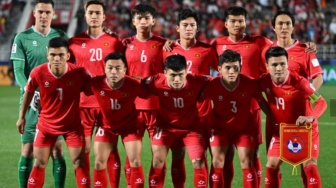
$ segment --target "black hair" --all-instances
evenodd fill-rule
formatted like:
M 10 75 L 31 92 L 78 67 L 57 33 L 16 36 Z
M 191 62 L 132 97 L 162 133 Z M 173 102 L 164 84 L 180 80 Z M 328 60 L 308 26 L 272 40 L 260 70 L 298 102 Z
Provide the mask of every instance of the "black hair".
M 121 59 L 125 67 L 127 67 L 127 61 L 124 55 L 120 52 L 113 52 L 109 54 L 105 57 L 104 61 L 105 63 L 110 60 L 117 60 Z
M 50 39 L 48 45 L 48 49 L 51 48 L 59 48 L 63 47 L 66 48 L 67 51 L 69 51 L 68 43 L 68 39 L 64 37 L 60 36 L 62 37 L 57 37 Z
M 54 7 L 54 1 L 52 0 L 36 0 L 35 3 L 36 6 L 38 3 L 51 4 L 53 9 Z
M 243 15 L 246 20 L 247 16 L 247 12 L 246 9 L 242 8 L 244 7 L 235 6 L 231 6 L 233 7 L 229 7 L 225 12 L 225 16 L 224 14 L 225 20 L 226 22 L 227 20 L 229 15 L 238 16 Z
M 275 25 L 276 19 L 279 15 L 286 15 L 290 17 L 292 22 L 292 26 L 296 25 L 295 24 L 295 19 L 292 13 L 287 10 L 281 10 L 277 12 L 272 19 L 272 25 L 274 29 Z
M 178 13 L 176 25 L 179 25 L 181 21 L 186 19 L 190 17 L 194 18 L 198 26 L 199 19 L 198 16 L 196 12 L 191 10 L 192 9 L 184 9 L 182 10 Z
M 219 57 L 219 65 L 221 66 L 225 63 L 230 62 L 234 62 L 238 61 L 241 66 L 241 56 L 238 52 L 231 50 L 227 50 L 223 52 Z
M 169 70 L 170 69 L 174 71 L 180 71 L 186 69 L 186 58 L 184 56 L 177 54 L 173 54 L 175 55 L 171 55 L 166 58 L 165 63 L 165 70 Z
M 132 10 L 131 12 L 132 16 L 133 19 L 136 14 L 144 15 L 142 14 L 147 14 L 147 13 L 151 14 L 154 19 L 156 16 L 156 12 L 155 8 L 154 8 L 148 4 L 144 3 L 139 3 L 141 4 L 136 5 Z
M 88 7 L 91 5 L 98 5 L 102 6 L 104 14 L 106 11 L 106 4 L 105 6 L 104 1 L 100 0 L 88 0 L 84 5 L 84 9 L 86 13 Z
M 265 56 L 267 64 L 268 62 L 268 61 L 271 57 L 275 57 L 286 56 L 287 61 L 288 59 L 288 55 L 287 51 L 283 48 L 279 46 L 274 46 L 276 47 L 272 47 L 267 50 Z

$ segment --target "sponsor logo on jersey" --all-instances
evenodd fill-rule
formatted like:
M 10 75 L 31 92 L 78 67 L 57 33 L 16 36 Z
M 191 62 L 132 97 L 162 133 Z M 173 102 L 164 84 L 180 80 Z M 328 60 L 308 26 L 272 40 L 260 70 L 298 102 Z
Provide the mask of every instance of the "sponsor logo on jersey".
M 34 41 L 32 42 L 33 46 L 37 46 L 37 41 Z
M 17 45 L 14 43 L 12 46 L 11 53 L 16 53 L 17 51 Z
M 81 48 L 86 48 L 86 43 L 82 43 Z
M 45 83 L 45 87 L 49 87 L 50 85 L 50 84 L 47 80 Z

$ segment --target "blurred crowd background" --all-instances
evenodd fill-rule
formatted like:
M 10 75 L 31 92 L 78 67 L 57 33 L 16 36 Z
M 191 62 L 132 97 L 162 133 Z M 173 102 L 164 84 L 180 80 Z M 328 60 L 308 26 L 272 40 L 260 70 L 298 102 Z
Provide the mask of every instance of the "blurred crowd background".
M 275 37 L 271 24 L 271 19 L 275 12 L 281 9 L 288 9 L 296 16 L 295 31 L 296 38 L 303 41 L 313 41 L 318 44 L 336 44 L 336 4 L 335 0 L 156 0 L 158 1 L 150 0 L 105 0 L 107 7 L 105 26 L 118 33 L 121 39 L 135 34 L 135 30 L 132 24 L 130 10 L 137 4 L 141 2 L 145 2 L 150 4 L 156 8 L 158 14 L 156 18 L 157 22 L 153 30 L 154 33 L 170 39 L 178 39 L 175 27 L 177 12 L 183 8 L 191 8 L 199 13 L 200 20 L 199 25 L 198 39 L 205 42 L 210 42 L 213 38 L 226 34 L 226 30 L 224 22 L 224 11 L 231 6 L 242 6 L 248 11 L 248 15 L 246 32 L 249 34 L 261 35 L 273 40 Z M 15 17 L 17 10 L 22 12 L 27 0 L 1 0 L 0 21 L 0 42 L 6 40 L 9 32 L 13 32 L 11 28 L 13 24 L 17 24 Z M 79 0 L 80 4 L 79 8 L 75 15 L 78 19 L 77 23 L 76 34 L 85 30 L 86 26 L 83 7 L 85 0 Z

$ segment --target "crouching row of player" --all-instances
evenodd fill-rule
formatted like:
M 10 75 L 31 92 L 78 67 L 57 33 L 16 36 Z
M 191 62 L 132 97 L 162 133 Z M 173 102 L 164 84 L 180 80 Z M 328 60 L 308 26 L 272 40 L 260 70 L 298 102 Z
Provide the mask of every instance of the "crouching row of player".
M 106 169 L 108 157 L 117 143 L 118 136 L 121 136 L 131 167 L 130 184 L 132 188 L 144 187 L 144 174 L 141 161 L 142 139 L 145 128 L 140 126 L 134 101 L 137 97 L 146 98 L 153 94 L 158 97 L 160 106 L 153 127 L 148 127 L 152 148 L 153 159 L 149 176 L 149 187 L 163 187 L 165 175 L 165 160 L 170 147 L 182 140 L 187 149 L 194 168 L 194 187 L 208 187 L 208 171 L 205 164 L 205 152 L 208 144 L 210 144 L 212 159 L 212 165 L 209 182 L 211 187 L 223 187 L 223 168 L 227 147 L 233 144 L 237 146 L 243 172 L 244 187 L 257 187 L 256 172 L 252 165 L 254 151 L 257 146 L 258 128 L 249 125 L 251 99 L 256 99 L 264 111 L 273 121 L 274 126 L 282 122 L 295 123 L 299 126 L 311 122 L 317 132 L 317 118 L 323 113 L 326 107 L 326 103 L 322 97 L 313 90 L 307 80 L 288 71 L 287 51 L 280 47 L 272 47 L 267 51 L 266 56 L 269 73 L 265 75 L 258 81 L 241 74 L 241 56 L 236 52 L 227 49 L 219 58 L 219 68 L 220 76 L 212 79 L 207 76 L 187 74 L 186 65 L 186 59 L 181 55 L 172 55 L 166 58 L 164 74 L 159 74 L 144 78 L 140 81 L 125 75 L 127 67 L 126 60 L 122 53 L 116 52 L 109 54 L 105 59 L 105 76 L 90 77 L 84 68 L 68 63 L 69 56 L 67 40 L 59 37 L 50 40 L 47 55 L 49 62 L 36 67 L 32 72 L 28 81 L 17 126 L 20 133 L 24 132 L 25 120 L 25 115 L 36 88 L 40 88 L 41 108 L 34 145 L 34 151 L 35 163 L 28 182 L 28 187 L 42 187 L 44 182 L 44 171 L 53 145 L 59 135 L 63 135 L 69 150 L 70 157 L 75 167 L 77 187 L 90 187 L 90 176 L 84 164 L 83 151 L 84 144 L 82 127 L 79 116 L 79 95 L 82 91 L 87 95 L 95 95 L 100 106 L 103 122 L 96 133 L 94 145 L 95 162 L 94 177 L 94 187 L 108 187 Z M 279 161 L 279 135 L 276 129 L 269 153 L 268 169 L 266 174 L 268 187 L 279 187 L 278 175 Z M 197 103 L 206 103 L 212 106 L 212 112 L 205 118 L 200 119 L 198 110 Z M 318 173 L 307 173 L 308 179 L 312 177 L 319 179 Z M 314 109 L 305 104 L 309 100 L 315 105 Z M 317 155 L 313 155 L 312 163 L 316 166 Z M 266 93 L 267 101 L 262 96 L 262 90 Z M 318 145 L 318 138 L 313 140 Z M 285 95 L 288 91 L 292 95 Z

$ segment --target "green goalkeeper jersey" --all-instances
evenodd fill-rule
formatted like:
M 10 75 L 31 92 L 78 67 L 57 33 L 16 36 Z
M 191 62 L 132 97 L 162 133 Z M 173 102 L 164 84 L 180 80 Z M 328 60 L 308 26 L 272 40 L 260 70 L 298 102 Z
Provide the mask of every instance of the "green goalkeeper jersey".
M 33 68 L 48 61 L 46 56 L 47 52 L 47 48 L 49 40 L 55 37 L 64 36 L 66 37 L 66 33 L 64 31 L 51 28 L 48 34 L 45 35 L 40 33 L 32 26 L 32 27 L 20 33 L 15 37 L 14 42 L 12 48 L 10 59 L 11 60 L 16 63 L 22 63 L 21 65 L 24 69 L 24 75 L 27 80 L 29 75 Z M 22 88 L 22 84 L 18 83 Z M 27 83 L 23 83 L 24 85 Z

